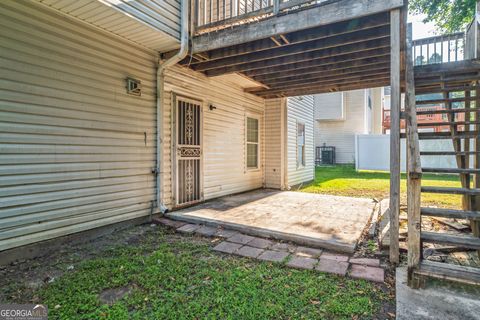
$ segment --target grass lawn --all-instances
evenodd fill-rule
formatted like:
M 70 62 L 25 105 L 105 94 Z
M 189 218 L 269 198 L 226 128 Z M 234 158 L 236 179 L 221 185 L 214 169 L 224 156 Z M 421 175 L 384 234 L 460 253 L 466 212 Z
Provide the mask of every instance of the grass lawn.
M 15 281 L 17 287 L 5 286 L 6 279 L 0 280 L 1 290 L 8 290 L 7 299 L 18 302 L 24 299 L 47 304 L 49 309 L 49 319 L 353 319 L 389 318 L 385 313 L 378 315 L 383 306 L 391 302 L 391 295 L 385 287 L 362 280 L 355 280 L 317 272 L 296 270 L 278 264 L 262 263 L 243 258 L 218 254 L 210 251 L 211 244 L 209 239 L 181 236 L 163 228 L 144 226 L 151 230 L 134 244 L 125 245 L 125 240 L 118 236 L 117 245 L 86 259 L 79 257 L 74 269 L 67 267 L 71 263 L 66 255 L 46 260 L 47 264 L 58 259 L 65 262 L 56 265 L 64 272 L 51 283 L 44 284 L 30 293 L 18 284 L 24 276 L 23 272 L 18 272 L 20 278 Z M 124 288 L 128 293 L 113 304 L 102 304 L 98 297 L 105 289 Z M 35 269 L 28 267 L 28 272 L 35 273 Z M 11 284 L 12 275 L 6 271 Z
M 388 172 L 366 171 L 356 171 L 353 166 L 340 165 L 333 167 L 321 167 L 316 169 L 316 177 L 313 183 L 302 188 L 301 191 L 307 192 L 340 195 L 345 196 L 362 197 L 382 199 L 389 197 L 389 181 L 390 175 Z M 455 208 L 461 207 L 461 197 L 456 195 L 432 194 L 422 193 L 422 204 L 430 206 L 449 207 Z M 460 182 L 457 175 L 446 175 L 424 174 L 422 180 L 422 186 L 460 187 Z M 402 203 L 406 203 L 406 175 L 402 173 L 401 193 L 402 191 Z

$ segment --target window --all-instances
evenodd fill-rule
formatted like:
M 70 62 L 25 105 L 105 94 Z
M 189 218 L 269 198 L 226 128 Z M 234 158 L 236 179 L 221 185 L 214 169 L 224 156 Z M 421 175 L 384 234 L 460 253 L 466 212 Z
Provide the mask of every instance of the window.
M 301 166 L 305 166 L 305 125 L 302 123 L 297 123 L 297 167 Z
M 259 161 L 259 120 L 255 118 L 247 117 L 246 126 L 247 127 L 246 132 L 246 144 L 247 154 L 246 159 L 247 165 L 247 169 L 257 169 Z

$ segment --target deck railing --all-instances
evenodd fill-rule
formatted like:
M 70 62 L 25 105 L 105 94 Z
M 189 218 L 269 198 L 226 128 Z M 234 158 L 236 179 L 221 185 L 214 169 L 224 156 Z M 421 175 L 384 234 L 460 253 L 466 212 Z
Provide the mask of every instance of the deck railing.
M 452 34 L 436 36 L 413 41 L 413 61 L 415 66 L 431 64 L 453 62 L 465 60 L 465 33 L 461 32 Z
M 200 33 L 227 27 L 237 24 L 247 23 L 251 21 L 256 21 L 290 10 L 301 9 L 299 8 L 340 1 L 338 0 L 194 0 L 194 24 L 196 33 Z

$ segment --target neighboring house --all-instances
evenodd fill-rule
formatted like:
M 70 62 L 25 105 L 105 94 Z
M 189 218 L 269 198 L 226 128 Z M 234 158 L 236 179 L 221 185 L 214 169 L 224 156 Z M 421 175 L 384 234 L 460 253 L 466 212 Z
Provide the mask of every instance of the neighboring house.
M 374 89 L 360 90 L 314 95 L 315 109 L 315 146 L 318 148 L 324 146 L 331 147 L 335 147 L 335 153 L 336 163 L 342 164 L 355 163 L 355 136 L 358 134 L 380 134 L 382 129 L 382 115 L 383 93 L 382 87 Z
M 40 0 L 30 1 L 5 0 L 0 3 L 2 73 L 0 111 L 0 251 L 128 220 L 222 196 L 264 187 L 284 189 L 314 179 L 313 138 L 313 96 L 268 99 L 246 92 L 245 88 L 255 86 L 254 82 L 236 74 L 210 77 L 186 67 L 176 65 L 167 69 L 163 78 L 165 85 L 160 89 L 162 79 L 157 74 L 159 53 L 180 48 L 180 6 L 178 1 L 149 1 L 151 19 L 144 15 L 142 1 L 57 1 Z
M 438 113 L 440 114 L 421 114 L 417 115 L 417 123 L 419 127 L 419 132 L 449 132 L 451 127 L 447 124 L 441 126 L 438 124 L 444 122 L 448 123 L 448 116 L 445 114 Z M 383 129 L 382 129 L 385 134 L 390 132 L 390 92 L 389 87 L 385 87 L 384 96 L 384 105 L 382 125 Z M 419 104 L 415 107 L 417 111 L 424 111 L 439 110 L 443 109 L 443 106 L 439 104 Z M 430 95 L 423 95 L 420 100 L 442 100 L 442 94 L 432 94 Z M 464 121 L 465 116 L 462 112 L 456 115 L 456 121 Z M 453 108 L 462 108 L 464 107 L 461 103 L 455 102 L 451 104 Z M 401 131 L 405 133 L 405 121 L 401 121 Z M 404 96 L 402 93 L 402 109 L 404 109 Z M 458 130 L 463 130 L 463 125 L 458 126 Z
M 314 180 L 314 145 L 313 96 L 303 96 L 284 99 L 276 99 L 268 100 L 266 104 L 265 129 L 266 134 L 265 141 L 265 163 L 266 187 L 287 190 L 294 186 Z

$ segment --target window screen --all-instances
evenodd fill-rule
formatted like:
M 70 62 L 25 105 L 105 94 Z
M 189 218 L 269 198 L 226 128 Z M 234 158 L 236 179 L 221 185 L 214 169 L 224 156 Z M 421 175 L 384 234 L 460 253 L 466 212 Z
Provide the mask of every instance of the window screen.
M 259 123 L 258 119 L 247 117 L 246 145 L 247 153 L 247 169 L 254 169 L 258 168 L 259 148 Z
M 297 166 L 305 166 L 305 125 L 302 123 L 297 123 Z

